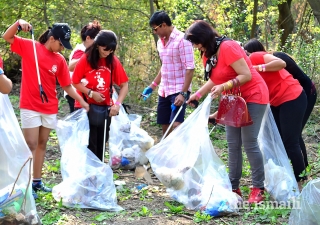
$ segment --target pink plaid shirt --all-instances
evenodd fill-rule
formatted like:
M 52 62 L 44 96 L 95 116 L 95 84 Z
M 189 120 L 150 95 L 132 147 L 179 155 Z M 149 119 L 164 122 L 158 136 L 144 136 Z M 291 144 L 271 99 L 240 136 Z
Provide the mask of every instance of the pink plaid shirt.
M 165 46 L 163 38 L 158 40 L 157 47 L 162 64 L 161 69 L 161 82 L 159 85 L 158 94 L 163 97 L 177 93 L 182 91 L 182 88 L 185 81 L 186 69 L 195 69 L 194 60 L 194 56 L 192 44 L 188 41 L 184 39 L 184 33 L 174 28 Z M 191 91 L 191 83 L 188 90 Z

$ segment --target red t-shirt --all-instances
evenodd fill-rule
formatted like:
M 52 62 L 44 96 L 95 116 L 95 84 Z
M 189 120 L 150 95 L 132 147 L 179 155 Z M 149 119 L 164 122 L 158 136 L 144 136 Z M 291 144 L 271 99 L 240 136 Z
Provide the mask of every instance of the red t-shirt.
M 74 50 L 70 55 L 70 60 L 76 59 L 80 59 L 84 54 L 85 46 L 82 44 L 78 44 Z M 82 108 L 81 107 L 80 103 L 76 100 L 75 99 L 74 107 L 78 108 Z M 83 98 L 83 96 L 81 92 L 76 89 L 75 89 L 78 94 Z M 73 73 L 74 72 L 70 72 L 71 79 L 72 79 Z
M 273 106 L 278 106 L 283 103 L 292 100 L 296 99 L 302 92 L 302 88 L 299 82 L 295 79 L 292 76 L 289 72 L 284 69 L 277 71 L 259 72 L 265 81 L 268 87 L 270 96 L 270 104 Z M 269 53 L 265 52 L 255 52 L 250 55 L 250 59 L 253 65 L 265 64 L 263 56 Z
M 63 56 L 59 53 L 51 52 L 43 45 L 38 42 L 35 43 L 39 68 L 40 78 L 43 89 L 48 98 L 48 103 L 44 100 L 43 104 L 40 97 L 40 92 L 37 73 L 32 40 L 15 36 L 14 41 L 11 45 L 11 50 L 22 57 L 22 78 L 20 96 L 20 108 L 27 109 L 47 114 L 58 114 L 58 102 L 56 88 L 56 77 L 58 80 L 59 84 L 63 87 L 71 84 L 67 63 Z
M 244 58 L 249 68 L 252 75 L 252 79 L 246 83 L 241 86 L 241 95 L 246 102 L 261 104 L 269 104 L 269 94 L 268 89 L 266 84 L 262 78 L 257 71 L 253 68 L 251 63 L 249 59 L 244 51 L 239 44 L 234 41 L 229 40 L 221 43 L 220 48 L 220 52 L 218 57 L 218 61 L 216 67 L 211 70 L 211 74 L 210 78 L 214 84 L 221 84 L 228 81 L 233 79 L 238 75 L 234 69 L 230 65 L 240 59 Z M 206 62 L 207 58 L 203 57 L 204 67 Z
M 3 61 L 0 55 L 0 68 L 4 69 L 3 66 Z
M 98 65 L 98 69 L 92 69 L 87 59 L 87 55 L 83 53 L 83 55 L 78 62 L 75 68 L 72 78 L 72 82 L 75 84 L 81 83 L 81 79 L 86 79 L 88 83 L 86 87 L 102 94 L 105 96 L 105 101 L 100 103 L 95 102 L 93 98 L 89 98 L 87 94 L 85 95 L 89 104 L 106 105 L 113 105 L 112 99 L 110 95 L 110 80 L 111 76 L 110 73 L 110 69 L 106 65 L 105 58 L 100 58 Z M 128 78 L 118 58 L 114 56 L 113 63 L 112 80 L 114 84 L 120 85 L 123 83 L 128 82 Z M 82 107 L 76 105 L 74 107 Z

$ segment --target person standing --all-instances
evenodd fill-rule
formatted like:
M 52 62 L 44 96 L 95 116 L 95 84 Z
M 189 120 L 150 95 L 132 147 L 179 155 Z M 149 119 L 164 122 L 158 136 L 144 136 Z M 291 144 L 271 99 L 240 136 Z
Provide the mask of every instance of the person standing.
M 159 86 L 158 93 L 157 123 L 162 125 L 162 131 L 164 135 L 180 107 L 183 107 L 176 119 L 173 125 L 173 129 L 182 123 L 184 120 L 186 106 L 185 102 L 188 98 L 191 90 L 191 83 L 195 66 L 194 65 L 194 57 L 192 45 L 189 41 L 184 39 L 184 33 L 180 31 L 175 27 L 172 24 L 171 20 L 166 12 L 162 11 L 157 11 L 151 16 L 149 23 L 153 32 L 159 36 L 157 47 L 162 64 L 161 68 L 157 75 L 149 86 L 145 88 L 142 94 L 145 101 L 157 86 Z
M 214 28 L 204 21 L 196 21 L 187 29 L 185 38 L 191 42 L 201 53 L 206 73 L 209 79 L 197 92 L 191 95 L 187 103 L 192 105 L 192 101 L 198 100 L 203 96 L 210 92 L 213 98 L 220 96 L 222 92 L 231 90 L 238 81 L 241 88 L 241 95 L 246 102 L 249 113 L 254 124 L 241 127 L 235 127 L 226 125 L 226 135 L 228 146 L 228 156 L 229 177 L 232 187 L 232 191 L 243 197 L 239 187 L 242 174 L 242 166 L 243 162 L 242 151 L 243 146 L 249 160 L 252 176 L 252 186 L 248 201 L 250 203 L 257 203 L 264 200 L 264 172 L 263 157 L 257 139 L 261 124 L 269 99 L 267 85 L 257 71 L 253 68 L 251 63 L 245 52 L 236 41 L 226 39 L 217 32 Z M 215 119 L 217 112 L 210 116 Z
M 84 95 L 90 105 L 90 109 L 96 105 L 100 106 L 102 108 L 107 108 L 109 111 L 105 128 L 104 124 L 104 120 L 99 122 L 99 124 L 94 124 L 90 119 L 90 110 L 89 113 L 89 124 L 90 128 L 88 148 L 102 161 L 104 158 L 103 154 L 104 138 L 108 142 L 111 120 L 112 116 L 116 116 L 119 112 L 120 106 L 124 100 L 128 92 L 128 78 L 118 58 L 114 55 L 117 45 L 117 38 L 114 32 L 109 30 L 101 30 L 95 38 L 92 45 L 86 50 L 85 54 L 81 57 L 76 66 L 72 76 L 73 86 Z M 119 96 L 115 104 L 112 99 L 112 85 L 113 83 L 117 84 L 120 88 Z
M 36 199 L 37 197 L 36 191 L 52 192 L 51 188 L 46 187 L 42 181 L 42 169 L 46 151 L 46 147 L 51 129 L 55 129 L 57 121 L 58 105 L 58 101 L 56 93 L 56 80 L 57 78 L 62 88 L 72 97 L 79 101 L 86 110 L 89 110 L 89 106 L 75 91 L 72 87 L 69 73 L 66 61 L 59 52 L 65 48 L 72 49 L 70 43 L 71 31 L 67 23 L 56 23 L 41 35 L 38 42 L 33 43 L 33 40 L 16 36 L 19 27 L 23 32 L 30 32 L 32 28 L 31 24 L 21 19 L 19 19 L 7 29 L 3 36 L 6 41 L 11 44 L 11 50 L 22 57 L 22 79 L 20 95 L 20 110 L 22 131 L 27 144 L 33 155 L 33 194 Z M 37 55 L 39 70 L 43 90 L 46 95 L 48 100 L 41 98 L 37 74 L 35 57 L 34 52 L 34 47 Z
M 94 40 L 94 39 L 101 29 L 101 27 L 99 21 L 94 20 L 94 21 L 89 23 L 82 28 L 80 34 L 80 35 L 82 42 L 81 44 L 77 44 L 75 48 L 72 51 L 69 57 L 69 66 L 70 76 L 72 77 L 73 72 L 76 65 L 79 60 L 84 53 L 86 49 L 87 48 L 91 46 Z M 67 99 L 71 114 L 75 109 L 75 107 L 80 109 L 80 104 L 79 102 L 75 102 L 75 100 L 65 93 L 65 98 Z M 81 92 L 80 94 L 79 92 L 80 96 L 82 96 Z
M 248 55 L 255 69 L 258 71 L 265 81 L 269 90 L 271 110 L 288 156 L 291 161 L 293 168 L 295 177 L 298 183 L 300 191 L 302 188 L 302 184 L 307 179 L 307 175 L 299 176 L 306 170 L 306 165 L 299 140 L 300 140 L 303 126 L 303 121 L 307 105 L 307 98 L 306 94 L 298 80 L 294 79 L 292 75 L 288 71 L 284 69 L 286 66 L 286 62 L 279 58 L 271 54 L 267 53 L 264 49 L 261 52 L 256 46 L 260 44 L 255 40 L 252 39 L 243 46 Z

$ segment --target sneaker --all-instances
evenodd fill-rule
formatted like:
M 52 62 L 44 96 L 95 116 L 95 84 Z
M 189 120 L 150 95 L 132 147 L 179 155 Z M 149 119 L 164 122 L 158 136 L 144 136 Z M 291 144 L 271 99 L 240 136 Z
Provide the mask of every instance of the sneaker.
M 39 182 L 35 184 L 32 184 L 32 187 L 35 192 L 39 191 L 48 192 L 52 192 L 52 188 L 47 187 L 41 182 Z
M 236 189 L 234 189 L 231 191 L 237 194 L 242 198 L 242 194 L 240 188 Z
M 35 189 L 32 189 L 32 195 L 34 198 L 35 199 L 39 198 L 38 197 L 37 193 L 33 190 Z
M 264 200 L 265 196 L 264 198 L 264 190 L 259 189 L 261 188 L 254 187 L 253 188 L 249 188 L 251 189 L 251 193 L 250 193 L 248 201 L 250 204 L 253 203 L 258 203 Z

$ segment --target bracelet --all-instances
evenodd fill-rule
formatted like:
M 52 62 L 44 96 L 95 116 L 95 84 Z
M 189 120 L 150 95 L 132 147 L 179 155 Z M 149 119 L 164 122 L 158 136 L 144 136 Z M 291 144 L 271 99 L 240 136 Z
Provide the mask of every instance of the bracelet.
M 261 65 L 262 69 L 262 72 L 265 72 L 266 71 L 266 67 L 265 64 L 263 64 Z
M 0 68 L 0 75 L 3 75 L 4 73 L 4 72 L 2 68 Z
M 202 96 L 201 95 L 198 90 L 196 93 L 195 93 L 198 98 L 201 99 Z
M 121 103 L 117 101 L 116 100 L 115 105 L 121 106 Z
M 226 83 L 222 83 L 223 87 L 223 91 L 226 91 L 225 86 L 224 84 Z
M 258 69 L 261 73 L 262 69 L 262 65 L 260 63 L 258 66 Z
M 154 85 L 156 87 L 159 85 L 154 81 L 153 80 L 152 85 Z

